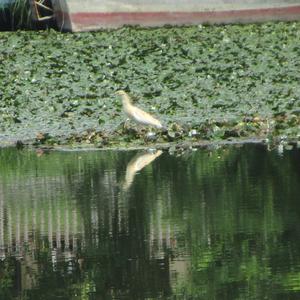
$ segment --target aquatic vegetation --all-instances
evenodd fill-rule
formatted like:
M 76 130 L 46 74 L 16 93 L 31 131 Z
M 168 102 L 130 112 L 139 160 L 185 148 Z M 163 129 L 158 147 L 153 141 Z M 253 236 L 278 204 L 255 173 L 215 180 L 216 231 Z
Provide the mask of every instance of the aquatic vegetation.
M 221 140 L 230 138 L 261 137 L 273 138 L 284 134 L 293 139 L 298 139 L 300 119 L 300 88 L 299 83 L 300 55 L 300 22 L 283 22 L 251 25 L 169 27 L 150 29 L 127 27 L 121 29 L 87 33 L 63 34 L 55 31 L 0 33 L 0 99 L 1 141 L 21 140 L 32 143 L 36 142 L 36 135 L 40 132 L 51 138 L 51 143 L 91 143 L 99 146 L 127 144 L 145 144 L 144 137 L 139 135 L 134 126 L 129 130 L 121 126 L 124 119 L 120 101 L 115 98 L 114 92 L 123 88 L 139 99 L 138 106 L 147 108 L 168 126 L 168 132 L 158 135 L 156 143 L 184 140 Z M 194 136 L 189 132 L 198 132 Z

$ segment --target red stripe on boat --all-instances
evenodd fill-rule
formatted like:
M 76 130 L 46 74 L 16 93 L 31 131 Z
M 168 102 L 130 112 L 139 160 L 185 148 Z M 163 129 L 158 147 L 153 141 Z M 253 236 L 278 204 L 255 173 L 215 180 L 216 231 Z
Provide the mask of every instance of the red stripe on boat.
M 179 25 L 182 24 L 216 23 L 243 22 L 249 22 L 273 20 L 291 20 L 300 19 L 300 5 L 296 6 L 252 9 L 231 10 L 227 11 L 210 11 L 188 12 L 79 12 L 75 13 L 63 12 L 55 12 L 58 20 L 63 16 L 70 20 L 73 31 L 74 30 L 85 30 L 109 27 L 117 27 L 128 24 L 129 25 L 156 26 L 167 24 Z

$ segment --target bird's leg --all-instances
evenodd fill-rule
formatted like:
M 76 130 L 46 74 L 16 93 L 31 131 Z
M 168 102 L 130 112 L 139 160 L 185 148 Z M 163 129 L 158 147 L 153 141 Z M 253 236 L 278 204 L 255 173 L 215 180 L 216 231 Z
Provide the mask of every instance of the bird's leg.
M 129 123 L 130 119 L 128 118 L 124 121 L 123 128 L 126 132 L 127 130 L 128 132 L 128 130 L 130 127 Z
M 130 119 L 126 119 L 126 121 L 124 121 L 123 128 L 123 132 L 126 134 L 136 138 L 141 136 L 142 135 L 139 130 L 139 126 L 135 124 L 130 124 Z

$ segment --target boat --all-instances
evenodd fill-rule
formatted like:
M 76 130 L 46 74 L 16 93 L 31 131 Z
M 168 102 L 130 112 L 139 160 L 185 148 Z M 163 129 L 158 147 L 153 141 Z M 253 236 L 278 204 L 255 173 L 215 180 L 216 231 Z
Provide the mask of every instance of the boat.
M 84 31 L 95 30 L 105 28 L 116 28 L 125 25 L 155 26 L 172 25 L 211 24 L 243 23 L 256 22 L 263 22 L 273 20 L 286 20 L 284 21 L 297 20 L 300 18 L 300 0 L 267 0 L 263 1 L 259 0 L 150 0 L 56 0 L 52 0 L 53 15 L 56 21 L 58 28 L 63 31 Z M 31 0 L 36 2 L 45 2 L 42 0 Z

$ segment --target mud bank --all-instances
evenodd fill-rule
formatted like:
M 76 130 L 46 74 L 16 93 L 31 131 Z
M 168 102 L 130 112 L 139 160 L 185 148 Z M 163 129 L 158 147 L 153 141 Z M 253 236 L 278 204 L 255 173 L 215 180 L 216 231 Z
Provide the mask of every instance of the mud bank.
M 145 145 L 176 143 L 198 143 L 202 141 L 221 141 L 253 138 L 297 141 L 300 137 L 300 22 L 283 23 L 279 22 L 253 25 L 170 27 L 155 29 L 144 29 L 132 27 L 89 33 L 64 34 L 53 31 L 0 33 L 0 142 L 2 146 L 14 144 L 46 145 L 92 145 L 97 148 L 114 147 L 139 147 Z M 126 118 L 122 112 L 121 104 L 114 94 L 117 89 L 126 89 L 136 100 L 136 104 L 160 118 L 167 127 L 168 131 L 149 134 L 147 130 L 139 130 L 133 123 L 123 124 Z

